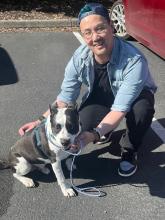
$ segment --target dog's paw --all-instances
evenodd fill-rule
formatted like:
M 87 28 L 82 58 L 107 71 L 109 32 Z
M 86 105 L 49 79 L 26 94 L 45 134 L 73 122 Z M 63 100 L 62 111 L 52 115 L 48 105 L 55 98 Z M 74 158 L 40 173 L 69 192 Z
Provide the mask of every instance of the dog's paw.
M 67 189 L 63 189 L 62 191 L 64 195 L 64 196 L 70 198 L 68 197 L 72 197 L 76 196 L 76 195 L 75 191 L 71 188 L 65 188 Z
M 18 175 L 19 174 L 15 173 L 12 175 L 17 179 L 24 185 L 28 188 L 36 187 L 35 186 L 35 185 L 34 181 L 30 178 Z
M 35 184 L 33 180 L 31 179 L 27 179 L 23 181 L 23 183 L 27 188 L 31 188 L 35 187 Z

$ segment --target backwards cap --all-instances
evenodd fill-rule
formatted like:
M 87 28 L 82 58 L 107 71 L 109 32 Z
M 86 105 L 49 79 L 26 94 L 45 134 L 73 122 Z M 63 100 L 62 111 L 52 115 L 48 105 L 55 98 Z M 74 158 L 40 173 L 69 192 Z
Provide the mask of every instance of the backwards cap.
M 102 4 L 96 3 L 87 3 L 80 11 L 78 17 L 78 21 L 80 25 L 81 20 L 86 17 L 93 14 L 100 15 L 104 17 L 109 23 L 110 20 L 108 11 Z

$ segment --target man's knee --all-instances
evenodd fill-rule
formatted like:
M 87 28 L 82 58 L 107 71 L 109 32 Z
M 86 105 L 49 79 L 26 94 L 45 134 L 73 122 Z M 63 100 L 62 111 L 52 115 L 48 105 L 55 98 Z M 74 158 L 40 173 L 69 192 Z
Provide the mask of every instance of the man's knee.
M 96 127 L 109 111 L 109 107 L 108 109 L 107 107 L 96 104 L 90 104 L 92 105 L 84 106 L 84 107 L 80 109 L 79 114 L 80 114 L 80 118 L 82 125 L 82 130 L 86 130 L 84 131 L 90 130 L 95 127 Z
M 144 99 L 143 99 L 141 100 L 140 100 L 134 104 L 130 112 L 129 114 L 128 112 L 128 118 L 131 114 L 131 117 L 134 121 L 135 119 L 136 124 L 140 122 L 143 123 L 145 123 L 147 121 L 152 121 L 152 119 L 154 115 L 155 112 L 154 107 L 148 100 Z

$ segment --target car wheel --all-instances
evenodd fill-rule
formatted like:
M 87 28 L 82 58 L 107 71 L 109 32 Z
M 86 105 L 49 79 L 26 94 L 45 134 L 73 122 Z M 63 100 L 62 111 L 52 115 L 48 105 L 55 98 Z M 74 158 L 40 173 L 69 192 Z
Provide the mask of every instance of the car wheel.
M 114 31 L 116 35 L 125 39 L 128 39 L 129 37 L 129 36 L 126 31 L 125 20 L 124 10 L 124 6 L 122 0 L 118 0 L 116 1 L 115 1 L 110 10 L 110 19 L 112 20 L 114 28 Z

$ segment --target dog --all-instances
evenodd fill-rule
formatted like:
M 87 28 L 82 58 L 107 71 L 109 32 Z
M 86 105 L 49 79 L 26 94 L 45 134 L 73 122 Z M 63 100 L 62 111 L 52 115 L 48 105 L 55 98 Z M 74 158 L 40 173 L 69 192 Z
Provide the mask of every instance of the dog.
M 70 155 L 66 152 L 71 150 L 71 147 L 81 130 L 80 120 L 78 112 L 76 105 L 69 105 L 65 108 L 59 108 L 55 105 L 51 105 L 53 106 L 49 106 L 50 110 L 50 115 L 40 125 L 29 131 L 23 136 L 11 147 L 7 161 L 0 160 L 0 169 L 11 168 L 13 171 L 13 176 L 17 179 L 27 187 L 35 187 L 34 181 L 30 178 L 24 176 L 33 170 L 38 169 L 45 174 L 49 174 L 50 171 L 45 165 L 50 163 L 57 179 L 58 184 L 60 187 L 64 196 L 69 197 L 75 196 L 76 194 L 72 187 L 67 183 L 63 173 L 61 165 L 61 161 Z

